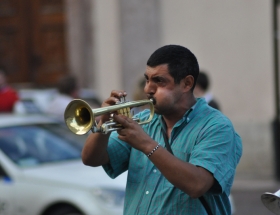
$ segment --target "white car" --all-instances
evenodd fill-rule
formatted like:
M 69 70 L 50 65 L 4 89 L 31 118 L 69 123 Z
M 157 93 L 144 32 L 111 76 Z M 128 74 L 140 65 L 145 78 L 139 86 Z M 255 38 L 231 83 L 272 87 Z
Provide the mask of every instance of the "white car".
M 15 104 L 14 109 L 14 113 L 44 113 L 50 102 L 55 96 L 58 92 L 58 90 L 54 88 L 51 88 L 47 89 L 22 89 L 18 91 L 19 96 L 20 100 Z M 101 101 L 98 95 L 95 91 L 91 89 L 81 88 L 79 91 L 79 98 L 97 107 L 101 106 Z
M 88 167 L 83 164 L 80 157 L 82 146 L 87 135 L 79 136 L 72 134 L 66 126 L 46 117 L 39 115 L 0 115 L 0 214 L 7 215 L 117 215 L 123 213 L 123 206 L 127 173 L 123 174 L 116 179 L 110 179 L 101 167 L 97 168 Z

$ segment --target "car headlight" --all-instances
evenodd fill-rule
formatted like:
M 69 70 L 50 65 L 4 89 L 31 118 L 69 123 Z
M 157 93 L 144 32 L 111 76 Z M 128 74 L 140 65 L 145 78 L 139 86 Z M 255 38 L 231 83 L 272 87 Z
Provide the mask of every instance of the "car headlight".
M 109 207 L 122 207 L 124 206 L 125 190 L 118 189 L 114 188 L 98 188 L 93 191 L 93 194 L 96 196 Z

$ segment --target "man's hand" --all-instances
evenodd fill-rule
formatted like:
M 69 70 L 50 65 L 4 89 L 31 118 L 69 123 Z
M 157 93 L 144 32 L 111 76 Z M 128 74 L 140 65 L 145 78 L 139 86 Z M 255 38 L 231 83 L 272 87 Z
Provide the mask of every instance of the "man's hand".
M 102 104 L 101 107 L 106 107 L 114 105 L 118 102 L 119 102 L 121 97 L 125 97 L 127 95 L 125 91 L 119 90 L 114 90 L 112 91 L 111 92 L 110 97 L 105 100 Z M 110 118 L 110 113 L 106 113 L 108 114 L 104 114 L 100 116 L 100 125 L 109 120 Z
M 119 135 L 118 138 L 123 141 L 127 142 L 129 144 L 134 148 L 139 150 L 146 154 L 148 154 L 151 150 L 157 146 L 157 143 L 149 136 L 148 136 L 139 124 L 133 120 L 125 116 L 121 115 L 115 115 L 114 117 L 114 121 L 115 121 L 123 126 L 124 128 L 117 131 Z

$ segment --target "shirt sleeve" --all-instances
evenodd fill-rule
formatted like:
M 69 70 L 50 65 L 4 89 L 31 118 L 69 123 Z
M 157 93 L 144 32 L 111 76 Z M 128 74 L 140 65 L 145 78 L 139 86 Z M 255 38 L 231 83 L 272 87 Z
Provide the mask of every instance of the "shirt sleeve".
M 215 184 L 209 191 L 215 193 L 220 193 L 225 192 L 229 195 L 233 181 L 236 167 L 239 160 L 237 157 L 238 154 L 237 149 L 237 145 L 236 134 L 231 123 L 224 119 L 223 123 L 219 123 L 215 122 L 206 126 L 202 128 L 198 136 L 197 141 L 192 152 L 190 159 L 190 163 L 202 167 L 206 169 L 213 174 L 215 180 Z
M 103 168 L 108 175 L 112 178 L 116 178 L 119 175 L 124 172 L 128 169 L 129 160 L 131 148 L 128 144 L 118 139 L 118 135 L 117 132 L 112 132 L 109 139 L 107 150 L 109 157 L 110 161 L 109 164 L 103 165 Z

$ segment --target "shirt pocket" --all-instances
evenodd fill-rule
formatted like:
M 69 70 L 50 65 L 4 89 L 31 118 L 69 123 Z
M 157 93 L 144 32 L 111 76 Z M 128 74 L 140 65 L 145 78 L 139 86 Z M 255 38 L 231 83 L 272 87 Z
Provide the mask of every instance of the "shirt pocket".
M 188 162 L 189 161 L 191 153 L 190 155 L 190 153 L 186 153 L 175 149 L 172 149 L 174 156 L 181 160 L 185 162 Z M 175 186 L 171 183 L 164 177 L 164 186 L 169 187 L 173 187 Z
M 181 160 L 185 162 L 189 162 L 191 154 L 192 153 L 187 153 L 176 149 L 172 149 L 173 151 L 174 156 Z

